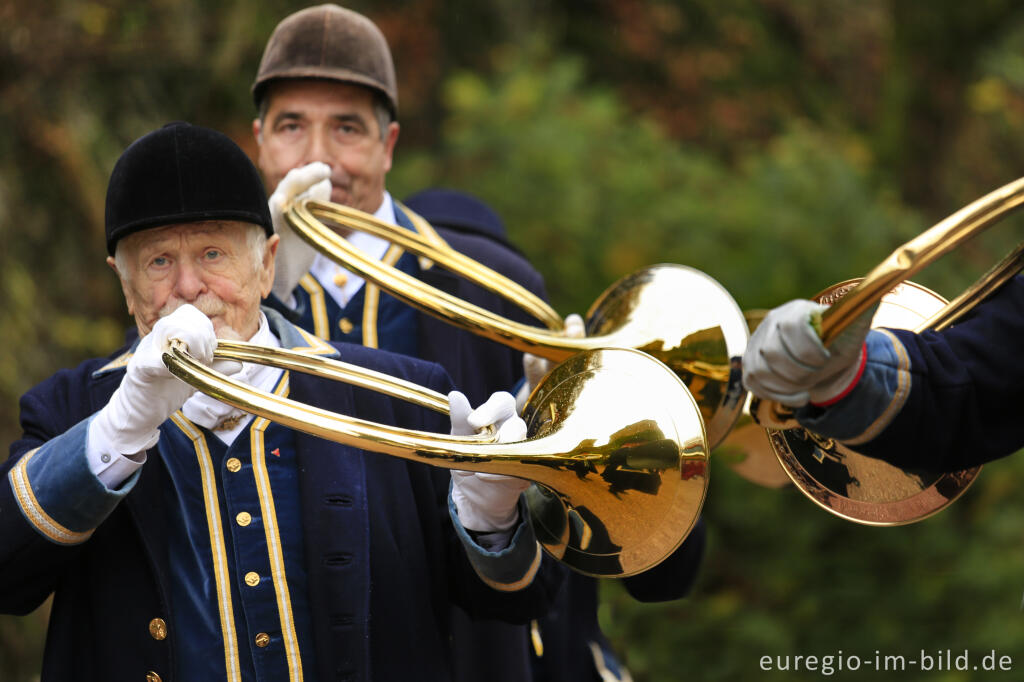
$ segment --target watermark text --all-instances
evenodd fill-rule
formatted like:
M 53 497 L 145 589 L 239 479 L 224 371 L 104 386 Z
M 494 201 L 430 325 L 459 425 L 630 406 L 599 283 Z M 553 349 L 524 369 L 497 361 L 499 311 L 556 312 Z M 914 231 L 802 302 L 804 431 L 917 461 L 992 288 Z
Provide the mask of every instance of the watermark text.
M 762 671 L 816 672 L 823 676 L 832 676 L 840 673 L 861 671 L 888 672 L 918 671 L 929 672 L 964 671 L 996 671 L 1007 672 L 1013 669 L 1012 657 L 993 650 L 984 653 L 950 649 L 928 650 L 922 649 L 912 654 L 887 654 L 876 650 L 873 655 L 864 656 L 839 650 L 834 653 L 815 655 L 789 654 L 772 656 L 764 655 L 759 658 L 759 666 Z

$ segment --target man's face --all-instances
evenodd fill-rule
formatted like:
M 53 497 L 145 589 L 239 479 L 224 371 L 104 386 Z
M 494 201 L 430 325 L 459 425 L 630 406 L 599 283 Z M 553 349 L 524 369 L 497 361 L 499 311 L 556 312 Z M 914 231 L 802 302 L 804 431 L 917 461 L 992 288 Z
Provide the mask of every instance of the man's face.
M 271 84 L 266 95 L 268 105 L 263 121 L 254 120 L 253 129 L 259 148 L 258 164 L 271 192 L 289 170 L 318 160 L 331 166 L 331 201 L 373 213 L 381 206 L 386 174 L 391 169 L 393 149 L 398 136 L 398 124 L 391 121 L 382 139 L 373 104 L 374 98 L 370 90 L 363 87 L 328 81 L 302 80 L 285 80 Z
M 124 271 L 118 270 L 117 259 L 108 258 L 108 263 L 118 272 L 129 311 L 135 318 L 140 336 L 147 334 L 158 320 L 184 304 L 192 304 L 209 317 L 219 338 L 248 340 L 258 330 L 260 300 L 270 293 L 274 272 L 274 257 L 279 239 L 276 234 L 268 238 L 266 251 L 258 255 L 252 252 L 249 231 L 263 228 L 236 221 L 210 221 L 175 225 L 138 232 L 122 239 L 117 248 Z

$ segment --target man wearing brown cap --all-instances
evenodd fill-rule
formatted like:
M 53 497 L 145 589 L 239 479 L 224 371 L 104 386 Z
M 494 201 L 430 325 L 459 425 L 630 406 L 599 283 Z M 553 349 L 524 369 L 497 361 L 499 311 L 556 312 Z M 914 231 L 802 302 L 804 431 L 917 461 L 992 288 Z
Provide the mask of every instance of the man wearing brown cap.
M 283 219 L 282 211 L 296 196 L 309 195 L 354 207 L 387 222 L 437 238 L 538 293 L 543 293 L 542 277 L 515 250 L 486 232 L 433 229 L 392 199 L 385 186 L 399 132 L 396 79 L 388 44 L 379 29 L 366 17 L 335 5 L 319 5 L 288 16 L 278 25 L 268 42 L 252 90 L 259 113 L 252 128 L 259 147 L 258 164 L 272 193 L 270 203 L 275 228 L 282 239 L 271 304 L 298 324 L 323 338 L 359 343 L 436 361 L 447 369 L 473 403 L 495 390 L 510 390 L 522 377 L 521 354 L 419 313 L 317 253 L 298 238 Z M 491 310 L 525 322 L 530 319 L 516 307 L 440 268 L 421 269 L 418 259 L 368 234 L 350 233 L 347 237 L 364 251 L 416 277 Z
M 561 574 L 547 575 L 531 530 L 519 514 L 500 551 L 484 550 L 459 523 L 477 501 L 465 499 L 458 513 L 449 498 L 449 472 L 305 435 L 197 393 L 170 373 L 161 358 L 171 338 L 183 340 L 197 360 L 210 365 L 218 337 L 333 356 L 443 392 L 451 385 L 442 368 L 409 357 L 318 339 L 260 305 L 272 285 L 277 242 L 259 173 L 233 141 L 211 130 L 178 122 L 141 137 L 117 160 L 105 204 L 107 248 L 141 337 L 131 346 L 56 374 L 22 396 L 20 417 L 23 433 L 0 470 L 0 613 L 26 614 L 54 595 L 41 679 L 47 682 L 71 680 L 227 681 L 450 679 L 448 611 L 456 603 L 488 618 L 498 613 L 522 623 L 544 611 Z M 256 364 L 221 368 L 255 388 L 360 419 L 424 431 L 461 433 L 490 422 L 510 441 L 526 434 L 507 393 L 471 412 L 463 399 L 452 420 L 381 394 Z
M 321 337 L 385 349 L 436 362 L 444 367 L 474 405 L 494 391 L 511 390 L 523 378 L 522 354 L 460 330 L 409 307 L 313 251 L 294 235 L 281 216 L 291 199 L 304 194 L 357 208 L 386 222 L 445 240 L 448 245 L 542 295 L 542 278 L 520 254 L 486 233 L 431 228 L 392 199 L 385 186 L 399 132 L 396 78 L 390 50 L 381 31 L 366 17 L 335 5 L 320 5 L 297 12 L 281 21 L 267 43 L 252 90 L 259 114 L 252 127 L 259 147 L 258 164 L 272 193 L 270 204 L 281 243 L 271 305 L 295 323 Z M 455 666 L 462 679 L 529 680 L 527 630 L 465 622 L 465 615 L 456 610 L 451 616 L 464 632 L 453 640 Z M 522 322 L 531 321 L 520 309 L 440 268 L 423 269 L 416 257 L 369 235 L 353 233 L 348 238 L 362 250 L 407 273 L 467 301 Z M 483 491 L 492 499 L 517 499 L 525 484 L 514 479 L 454 476 L 456 504 Z M 471 520 L 462 517 L 466 527 L 479 534 L 501 532 L 510 520 L 486 512 Z

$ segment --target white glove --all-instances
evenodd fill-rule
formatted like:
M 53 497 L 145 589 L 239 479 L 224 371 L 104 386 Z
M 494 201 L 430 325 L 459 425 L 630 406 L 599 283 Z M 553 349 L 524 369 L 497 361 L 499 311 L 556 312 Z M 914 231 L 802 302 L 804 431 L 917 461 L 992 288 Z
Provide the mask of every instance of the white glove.
M 162 354 L 167 347 L 169 339 L 176 338 L 185 342 L 191 355 L 204 364 L 210 365 L 217 342 L 213 326 L 209 318 L 192 305 L 183 305 L 169 315 L 157 321 L 151 332 L 142 338 L 127 366 L 126 375 L 106 406 L 99 411 L 90 424 L 89 439 L 103 450 L 128 455 L 142 452 L 156 444 L 159 436 L 159 426 L 183 405 L 194 390 L 190 385 L 171 374 L 162 361 Z
M 553 363 L 550 360 L 524 352 L 523 363 L 525 381 L 516 395 L 516 403 L 517 411 L 521 413 L 529 396 L 535 387 L 551 369 Z M 580 315 L 574 313 L 567 316 L 564 321 L 563 335 L 568 338 L 584 338 L 586 334 L 584 321 Z
M 871 308 L 848 327 L 825 349 L 815 326 L 827 306 L 806 300 L 793 300 L 771 311 L 759 325 L 748 343 L 743 359 L 743 383 L 754 395 L 793 407 L 799 407 L 808 403 L 827 404 L 848 391 L 859 377 L 864 359 L 864 344 L 875 309 Z
M 459 518 L 465 528 L 480 532 L 508 531 L 518 522 L 517 504 L 521 493 L 531 485 L 530 481 L 502 475 L 451 470 L 453 487 L 452 494 Z M 516 415 L 514 398 L 508 392 L 496 392 L 481 406 L 473 411 L 467 399 L 462 392 L 454 391 L 448 395 L 452 425 L 452 435 L 470 435 L 491 424 L 497 429 L 498 442 L 513 442 L 525 439 L 527 431 L 526 423 Z
M 280 182 L 268 201 L 269 208 L 275 232 L 281 238 L 275 262 L 275 279 L 271 290 L 282 302 L 287 303 L 299 281 L 310 269 L 318 252 L 294 232 L 284 217 L 284 213 L 295 199 L 310 198 L 322 201 L 329 201 L 331 193 L 331 168 L 323 162 L 314 162 L 307 165 L 290 170 Z

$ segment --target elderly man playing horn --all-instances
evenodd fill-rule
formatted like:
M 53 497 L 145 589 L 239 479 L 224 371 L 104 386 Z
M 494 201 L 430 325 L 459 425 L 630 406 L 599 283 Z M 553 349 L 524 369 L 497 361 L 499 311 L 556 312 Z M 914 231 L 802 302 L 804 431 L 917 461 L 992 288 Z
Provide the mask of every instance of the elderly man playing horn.
M 806 300 L 793 300 L 771 311 L 752 336 L 743 359 L 744 383 L 753 394 L 796 408 L 796 418 L 806 428 L 854 447 L 860 453 L 884 460 L 898 467 L 944 473 L 970 468 L 1013 453 L 1024 446 L 1024 424 L 1019 411 L 1024 398 L 1024 367 L 1018 350 L 1024 333 L 1024 277 L 1017 276 L 955 325 L 939 332 L 890 329 L 869 329 L 870 313 L 842 333 L 826 350 L 815 327 L 825 306 Z
M 451 388 L 445 372 L 436 365 L 358 346 L 325 343 L 259 306 L 273 282 L 276 245 L 260 176 L 241 150 L 219 132 L 174 123 L 135 141 L 115 165 L 108 191 L 106 221 L 108 250 L 141 338 L 130 348 L 58 373 L 30 391 L 21 400 L 22 439 L 13 444 L 0 489 L 0 612 L 28 613 L 54 594 L 42 680 L 157 680 L 449 679 L 448 612 L 454 602 L 478 615 L 525 621 L 543 611 L 563 572 L 543 558 L 514 496 L 497 505 L 490 499 L 449 502 L 449 472 L 314 438 L 235 410 L 193 390 L 168 372 L 160 357 L 170 338 L 181 339 L 201 362 L 209 364 L 218 336 L 333 356 L 440 391 Z M 475 411 L 453 405 L 453 420 L 365 390 L 263 366 L 237 365 L 220 368 L 253 387 L 358 418 L 424 431 L 464 433 L 491 423 L 506 440 L 526 435 L 509 395 L 497 396 Z M 500 527 L 482 548 L 459 521 L 483 504 L 485 516 Z

